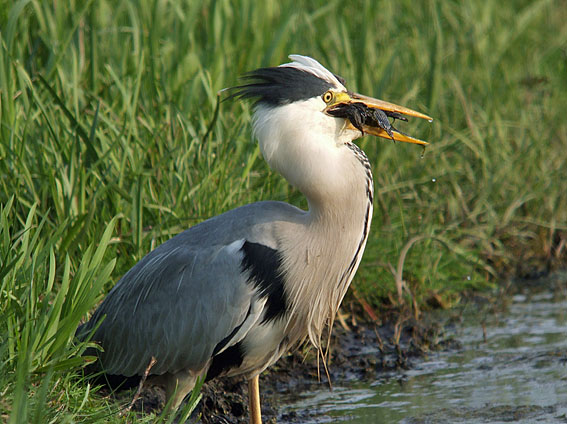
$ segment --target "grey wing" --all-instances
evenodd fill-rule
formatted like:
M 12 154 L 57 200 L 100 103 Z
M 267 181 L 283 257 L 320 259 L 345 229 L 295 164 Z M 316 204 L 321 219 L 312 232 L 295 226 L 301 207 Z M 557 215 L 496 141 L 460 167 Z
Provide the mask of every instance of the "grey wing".
M 260 317 L 265 301 L 258 298 L 250 285 L 242 268 L 242 239 L 226 245 L 195 248 L 185 245 L 164 244 L 149 254 L 126 274 L 110 292 L 88 323 L 87 332 L 100 318 L 105 317 L 93 338 L 103 346 L 102 363 L 106 373 L 129 376 L 142 374 L 153 356 L 157 361 L 151 370 L 151 374 L 162 374 L 188 368 L 196 371 L 204 368 L 212 356 L 228 346 L 237 342 Z

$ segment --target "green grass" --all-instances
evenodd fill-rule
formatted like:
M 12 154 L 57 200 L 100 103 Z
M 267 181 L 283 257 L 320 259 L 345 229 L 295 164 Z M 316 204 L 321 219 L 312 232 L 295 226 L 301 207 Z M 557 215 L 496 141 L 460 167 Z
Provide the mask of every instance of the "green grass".
M 451 304 L 464 290 L 487 287 L 499 272 L 529 266 L 536 257 L 550 262 L 558 252 L 567 231 L 567 119 L 567 8 L 564 1 L 469 2 L 287 1 L 78 1 L 0 0 L 0 345 L 0 414 L 15 423 L 126 421 L 153 422 L 155 417 L 117 416 L 120 406 L 75 377 L 81 364 L 76 355 L 85 347 L 71 343 L 75 327 L 128 268 L 156 245 L 197 222 L 240 205 L 262 199 L 285 200 L 305 208 L 303 196 L 265 166 L 250 135 L 251 104 L 238 101 L 222 102 L 216 121 L 217 90 L 237 84 L 237 75 L 257 67 L 282 63 L 290 52 L 311 55 L 347 79 L 351 89 L 421 110 L 436 118 L 433 124 L 412 122 L 402 129 L 432 143 L 422 159 L 420 148 L 368 138 L 360 142 L 374 166 L 376 197 L 374 223 L 363 262 L 354 283 L 356 291 L 377 308 L 397 300 L 396 280 L 405 282 L 404 300 L 412 296 L 420 306 L 433 296 Z

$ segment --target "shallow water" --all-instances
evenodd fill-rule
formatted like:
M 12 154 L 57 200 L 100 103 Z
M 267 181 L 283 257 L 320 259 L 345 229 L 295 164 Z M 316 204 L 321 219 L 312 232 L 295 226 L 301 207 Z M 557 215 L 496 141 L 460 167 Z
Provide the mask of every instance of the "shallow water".
M 567 423 L 567 297 L 551 290 L 561 284 L 565 288 L 566 275 L 562 274 L 553 281 L 539 281 L 537 287 L 548 287 L 548 291 L 534 293 L 533 289 L 514 296 L 509 306 L 499 313 L 468 313 L 453 334 L 462 344 L 462 349 L 431 354 L 412 369 L 398 371 L 372 382 L 354 382 L 342 387 L 337 387 L 331 392 L 325 389 L 302 394 L 300 400 L 281 408 L 283 416 L 294 411 L 304 416 L 306 410 L 311 418 L 302 422 L 315 423 L 335 422 L 354 423 L 495 423 L 508 422 L 531 423 Z M 486 339 L 483 333 L 482 321 L 486 330 Z

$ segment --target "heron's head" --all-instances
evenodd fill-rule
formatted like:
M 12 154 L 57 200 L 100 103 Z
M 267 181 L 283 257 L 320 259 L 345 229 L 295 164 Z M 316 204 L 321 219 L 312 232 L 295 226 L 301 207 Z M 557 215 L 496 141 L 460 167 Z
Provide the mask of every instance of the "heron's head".
M 305 133 L 316 130 L 323 130 L 327 126 L 338 139 L 346 138 L 351 140 L 366 134 L 370 134 L 387 139 L 424 145 L 428 143 L 402 133 L 394 128 L 392 124 L 395 119 L 407 121 L 407 117 L 416 117 L 432 121 L 429 116 L 401 106 L 349 91 L 345 86 L 345 81 L 325 68 L 317 61 L 309 57 L 298 55 L 289 55 L 293 62 L 284 64 L 277 67 L 262 68 L 248 73 L 244 77 L 247 83 L 236 88 L 235 95 L 244 98 L 253 98 L 257 99 L 255 111 L 255 129 L 257 133 L 265 120 L 278 120 L 277 127 L 284 129 L 288 125 Z
M 275 67 L 261 68 L 244 75 L 245 83 L 235 88 L 233 97 L 256 99 L 254 114 L 254 131 L 259 141 L 262 154 L 271 167 L 283 174 L 295 185 L 299 185 L 299 180 L 313 178 L 314 160 L 318 160 L 318 165 L 330 162 L 343 145 L 365 134 L 370 134 L 397 141 L 426 145 L 427 143 L 404 134 L 394 128 L 393 123 L 394 119 L 407 120 L 407 116 L 431 120 L 428 116 L 410 109 L 349 91 L 345 86 L 345 81 L 328 70 L 313 58 L 297 55 L 290 55 L 291 62 Z M 305 166 L 298 167 L 299 162 Z

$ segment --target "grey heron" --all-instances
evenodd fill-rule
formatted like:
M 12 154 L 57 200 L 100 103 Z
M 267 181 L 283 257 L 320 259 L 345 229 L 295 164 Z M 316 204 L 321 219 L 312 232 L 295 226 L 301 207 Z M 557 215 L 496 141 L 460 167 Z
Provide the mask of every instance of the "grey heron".
M 235 88 L 232 97 L 255 99 L 253 129 L 265 162 L 305 195 L 308 203 L 308 211 L 277 201 L 264 201 L 242 206 L 207 220 L 177 235 L 149 253 L 120 279 L 80 331 L 101 345 L 100 364 L 106 373 L 125 376 L 141 376 L 153 357 L 156 361 L 150 371 L 154 384 L 162 384 L 174 407 L 178 407 L 199 378 L 242 375 L 249 381 L 250 422 L 261 423 L 258 375 L 280 358 L 283 353 L 307 339 L 317 348 L 321 349 L 321 335 L 326 325 L 332 326 L 335 315 L 359 265 L 369 235 L 373 206 L 373 181 L 370 164 L 365 153 L 352 141 L 366 133 L 389 139 L 423 145 L 428 144 L 399 132 L 390 124 L 387 116 L 406 120 L 405 115 L 431 120 L 428 116 L 403 107 L 348 91 L 343 80 L 308 56 L 290 55 L 292 62 L 247 73 L 243 84 Z

